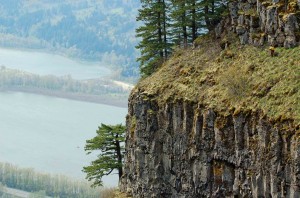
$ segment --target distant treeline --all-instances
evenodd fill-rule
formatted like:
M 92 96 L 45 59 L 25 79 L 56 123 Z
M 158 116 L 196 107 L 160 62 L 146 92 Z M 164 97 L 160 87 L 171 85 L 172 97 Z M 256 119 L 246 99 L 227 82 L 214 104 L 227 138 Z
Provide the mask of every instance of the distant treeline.
M 83 0 L 70 1 L 52 0 L 42 4 L 41 1 L 33 1 L 15 0 L 5 1 L 1 0 L 0 30 L 0 47 L 44 50 L 66 55 L 66 56 L 101 61 L 106 65 L 114 68 L 114 71 L 119 70 L 120 77 L 139 78 L 139 73 L 138 68 L 135 60 L 137 53 L 134 47 L 137 42 L 134 33 L 135 25 L 136 27 L 135 18 L 136 12 L 140 5 L 140 2 L 135 0 L 93 1 Z
M 47 89 L 52 90 L 58 90 L 68 92 L 77 92 L 97 95 L 101 95 L 109 93 L 112 94 L 124 94 L 129 92 L 118 85 L 117 87 L 112 81 L 108 80 L 99 79 L 87 80 L 76 80 L 69 76 L 58 77 L 53 75 L 49 75 L 43 76 L 30 73 L 18 70 L 6 68 L 5 66 L 2 66 L 0 70 L 0 87 L 30 87 Z
M 35 172 L 34 169 L 28 168 L 20 168 L 16 166 L 12 165 L 8 163 L 0 163 L 0 183 L 8 187 L 25 191 L 30 192 L 40 192 L 44 191 L 47 196 L 65 198 L 95 198 L 99 198 L 101 193 L 101 189 L 97 189 L 91 188 L 89 183 L 81 181 L 75 181 L 65 176 L 59 175 L 53 175 L 42 173 Z
M 70 76 L 59 77 L 52 75 L 47 75 L 43 76 L 22 71 L 19 70 L 6 68 L 5 66 L 1 66 L 0 71 L 0 90 L 10 90 L 23 91 L 43 94 L 48 95 L 52 95 L 64 97 L 69 98 L 73 98 L 88 101 L 97 102 L 98 99 L 100 104 L 102 100 L 106 103 L 107 98 L 113 99 L 117 101 L 127 100 L 129 90 L 117 85 L 111 80 L 100 79 L 82 80 L 78 80 L 74 79 Z

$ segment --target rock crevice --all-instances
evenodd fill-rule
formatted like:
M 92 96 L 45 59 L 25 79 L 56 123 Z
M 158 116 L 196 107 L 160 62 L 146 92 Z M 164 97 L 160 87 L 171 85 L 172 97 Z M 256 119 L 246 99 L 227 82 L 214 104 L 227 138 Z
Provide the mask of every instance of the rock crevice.
M 127 117 L 126 152 L 124 171 L 124 175 L 121 182 L 121 189 L 134 197 L 247 197 L 300 197 L 300 138 L 295 131 L 282 129 L 279 124 L 273 125 L 266 117 L 262 117 L 259 112 L 251 112 L 225 115 L 206 108 L 201 105 L 186 101 L 177 101 L 160 104 L 152 97 L 139 92 L 134 92 L 131 96 L 129 106 L 129 113 Z
M 274 46 L 283 46 L 287 48 L 298 46 L 300 41 L 300 33 L 299 24 L 300 20 L 299 1 L 291 0 L 284 1 L 282 0 L 265 1 L 259 0 L 236 0 L 238 1 L 233 1 L 228 4 L 229 14 L 229 18 L 222 21 L 216 28 L 215 32 L 217 37 L 222 38 L 229 34 L 236 33 L 238 36 L 241 44 L 251 44 L 257 46 L 268 44 Z

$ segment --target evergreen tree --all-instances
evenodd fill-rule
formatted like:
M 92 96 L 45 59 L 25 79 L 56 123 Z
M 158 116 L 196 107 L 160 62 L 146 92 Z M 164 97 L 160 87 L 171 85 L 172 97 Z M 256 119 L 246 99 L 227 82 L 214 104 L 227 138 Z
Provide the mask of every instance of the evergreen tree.
M 227 7 L 226 6 L 227 1 L 217 0 L 141 0 L 142 8 L 139 10 L 139 14 L 136 20 L 143 22 L 143 25 L 136 30 L 137 36 L 142 39 L 136 49 L 140 49 L 141 55 L 138 59 L 142 76 L 147 76 L 153 73 L 167 58 L 171 52 L 170 47 L 171 45 L 186 47 L 194 41 L 198 35 L 208 32 L 206 31 L 212 32 L 217 24 L 220 22 L 222 15 Z
M 125 147 L 124 149 L 125 133 L 125 126 L 119 125 L 114 126 L 110 125 L 101 124 L 97 131 L 97 136 L 91 139 L 92 140 L 87 140 L 87 145 L 86 143 L 85 149 L 89 155 L 92 151 L 99 150 L 101 153 L 96 160 L 91 162 L 91 165 L 83 168 L 83 171 L 87 174 L 86 178 L 90 181 L 93 180 L 93 186 L 102 186 L 102 178 L 103 176 L 111 174 L 114 170 L 118 170 L 119 180 L 122 175 L 122 164 L 124 153 Z
M 137 60 L 140 62 L 140 68 L 142 76 L 147 76 L 154 72 L 166 59 L 170 51 L 170 46 L 168 42 L 167 35 L 167 23 L 166 4 L 165 0 L 141 0 L 142 8 L 138 10 L 140 11 L 136 19 L 144 24 L 136 30 L 137 36 L 141 38 L 140 43 L 135 48 L 140 49 L 141 55 Z
M 197 38 L 200 33 L 199 31 L 206 32 L 201 29 L 201 28 L 205 27 L 203 25 L 203 18 L 200 12 L 201 12 L 201 1 L 195 0 L 171 0 L 170 13 L 171 23 L 172 29 L 171 27 L 172 40 L 175 45 L 183 46 L 185 48 L 190 44 Z
M 171 0 L 170 12 L 171 22 L 171 27 L 172 40 L 175 45 L 184 46 L 182 47 L 186 48 L 188 44 L 188 24 L 189 26 L 188 11 L 187 0 Z
M 223 13 L 226 8 L 227 8 L 225 4 L 228 1 L 216 0 L 203 0 L 199 3 L 199 7 L 201 10 L 200 14 L 204 20 L 206 25 L 206 29 L 209 31 L 213 31 L 215 27 L 220 21 Z
M 170 13 L 171 23 L 171 27 L 172 40 L 175 45 L 183 46 L 185 48 L 190 44 L 196 39 L 198 35 L 205 33 L 208 31 L 212 31 L 217 23 L 220 21 L 220 18 L 223 11 L 224 7 L 220 0 L 171 0 Z
M 198 34 L 198 32 L 199 24 L 197 15 L 198 13 L 197 0 L 189 0 L 187 1 L 189 13 L 190 24 L 189 24 L 191 28 L 191 40 L 193 41 L 197 38 Z

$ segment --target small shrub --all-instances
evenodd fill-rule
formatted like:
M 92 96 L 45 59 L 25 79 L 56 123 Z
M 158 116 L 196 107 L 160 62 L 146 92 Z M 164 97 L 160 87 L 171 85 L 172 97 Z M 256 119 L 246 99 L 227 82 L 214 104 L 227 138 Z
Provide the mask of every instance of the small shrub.
M 210 43 L 212 39 L 212 35 L 208 34 L 203 34 L 205 35 L 201 35 L 194 40 L 193 44 L 193 48 L 197 48 L 205 46 L 209 43 Z
M 220 78 L 220 82 L 227 90 L 228 95 L 233 99 L 235 99 L 237 100 L 247 96 L 249 93 L 250 87 L 249 78 L 246 72 L 242 70 L 241 69 L 241 68 L 234 67 L 230 67 L 227 71 L 222 74 Z
M 223 58 L 228 59 L 233 58 L 235 55 L 232 50 L 226 49 L 228 50 L 224 50 L 221 55 Z

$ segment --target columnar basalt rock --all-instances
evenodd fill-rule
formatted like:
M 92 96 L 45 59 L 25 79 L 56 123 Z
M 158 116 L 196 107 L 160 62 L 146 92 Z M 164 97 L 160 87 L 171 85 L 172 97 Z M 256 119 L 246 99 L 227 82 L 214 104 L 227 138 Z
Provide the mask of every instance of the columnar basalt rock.
M 281 128 L 281 123 L 273 124 L 265 117 L 261 117 L 259 112 L 253 112 L 230 114 L 224 115 L 197 103 L 182 100 L 163 103 L 158 103 L 156 99 L 144 93 L 137 91 L 131 94 L 129 105 L 129 113 L 127 119 L 126 149 L 124 173 L 121 183 L 121 189 L 134 197 L 156 198 L 163 197 L 185 198 L 208 197 L 287 197 L 295 198 L 300 196 L 300 138 L 296 131 Z
M 241 0 L 233 1 L 228 4 L 230 22 L 225 24 L 223 20 L 216 28 L 216 36 L 222 38 L 222 32 L 231 33 L 235 33 L 238 35 L 241 44 L 251 44 L 257 46 L 266 44 L 274 46 L 283 46 L 286 48 L 290 48 L 299 45 L 300 39 L 300 31 L 299 27 L 300 17 L 300 2 L 295 0 L 289 0 L 285 1 L 281 0 L 266 1 L 258 0 L 251 0 L 247 1 Z

